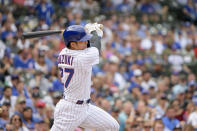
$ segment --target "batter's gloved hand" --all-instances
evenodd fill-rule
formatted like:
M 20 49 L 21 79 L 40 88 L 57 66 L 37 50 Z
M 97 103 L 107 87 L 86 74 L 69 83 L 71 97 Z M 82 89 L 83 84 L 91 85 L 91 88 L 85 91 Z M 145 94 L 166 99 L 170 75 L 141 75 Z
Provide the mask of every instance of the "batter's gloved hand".
M 102 38 L 103 36 L 103 25 L 101 24 L 95 23 L 91 24 L 93 23 L 89 23 L 84 26 L 86 27 L 84 27 L 87 33 L 91 33 L 92 31 L 96 31 L 98 35 L 98 36 Z

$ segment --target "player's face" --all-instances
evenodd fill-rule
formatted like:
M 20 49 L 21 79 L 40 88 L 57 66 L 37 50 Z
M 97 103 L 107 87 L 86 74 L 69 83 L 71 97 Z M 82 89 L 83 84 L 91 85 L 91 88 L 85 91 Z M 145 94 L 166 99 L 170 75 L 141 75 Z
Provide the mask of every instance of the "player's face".
M 78 41 L 80 42 L 76 42 L 75 46 L 76 44 L 75 49 L 78 50 L 82 50 L 86 48 L 87 48 L 88 41 Z

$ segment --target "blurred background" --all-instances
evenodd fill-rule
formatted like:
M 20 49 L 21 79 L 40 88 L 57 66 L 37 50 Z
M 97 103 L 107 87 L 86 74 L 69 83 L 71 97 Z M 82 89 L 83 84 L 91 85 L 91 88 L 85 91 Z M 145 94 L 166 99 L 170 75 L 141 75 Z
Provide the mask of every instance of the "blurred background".
M 0 0 L 0 108 L 0 130 L 35 131 L 48 131 L 53 123 L 53 114 L 56 103 L 62 98 L 63 86 L 60 81 L 57 65 L 57 58 L 59 53 L 65 46 L 60 35 L 56 35 L 33 39 L 21 39 L 22 33 L 33 31 L 66 29 L 70 25 L 77 24 L 84 25 L 91 22 L 97 22 L 104 25 L 104 35 L 102 39 L 102 49 L 100 57 L 100 64 L 93 67 L 91 94 L 92 103 L 100 107 L 112 115 L 120 124 L 120 131 L 192 131 L 197 130 L 197 42 L 197 0 Z M 77 128 L 76 131 L 80 131 L 88 129 Z

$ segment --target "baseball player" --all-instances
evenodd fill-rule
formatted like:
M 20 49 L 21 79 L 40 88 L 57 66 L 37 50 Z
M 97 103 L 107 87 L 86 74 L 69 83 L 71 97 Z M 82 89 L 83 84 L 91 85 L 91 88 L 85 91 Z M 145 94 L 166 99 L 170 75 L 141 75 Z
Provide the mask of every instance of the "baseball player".
M 90 103 L 91 76 L 92 70 L 92 66 L 99 63 L 99 54 L 101 47 L 101 43 L 100 39 L 103 33 L 100 28 L 100 24 L 95 23 L 93 24 L 88 24 L 84 27 L 79 25 L 74 25 L 70 26 L 63 32 L 63 36 L 66 47 L 60 53 L 58 59 L 58 65 L 60 72 L 61 80 L 64 85 L 64 97 L 57 103 L 54 114 L 54 123 L 50 131 L 72 131 L 79 126 L 83 128 L 94 129 L 97 131 L 119 131 L 119 125 L 117 121 L 109 114 L 100 108 L 91 104 Z

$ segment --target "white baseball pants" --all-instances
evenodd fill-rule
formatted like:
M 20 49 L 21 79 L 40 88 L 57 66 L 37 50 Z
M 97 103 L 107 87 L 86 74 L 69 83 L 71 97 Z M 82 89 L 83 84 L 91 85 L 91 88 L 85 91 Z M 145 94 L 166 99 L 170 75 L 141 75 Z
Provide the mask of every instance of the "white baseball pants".
M 57 104 L 55 109 L 54 116 L 54 123 L 51 129 L 51 131 L 73 131 L 79 126 L 85 128 L 91 129 L 95 129 L 97 131 L 119 131 L 119 125 L 118 123 L 111 115 L 100 108 L 91 104 L 84 104 L 80 105 L 72 102 L 66 101 L 65 99 L 61 99 Z

